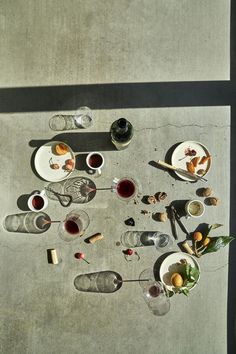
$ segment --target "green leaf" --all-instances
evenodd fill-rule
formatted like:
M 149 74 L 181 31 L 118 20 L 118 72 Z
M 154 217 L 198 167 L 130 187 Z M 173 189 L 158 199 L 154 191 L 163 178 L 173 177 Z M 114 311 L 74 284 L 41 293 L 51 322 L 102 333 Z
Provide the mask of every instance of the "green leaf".
M 170 297 L 171 297 L 176 293 L 174 291 L 168 290 L 167 296 Z
M 190 279 L 196 281 L 198 280 L 199 276 L 199 270 L 195 267 L 191 267 L 190 275 Z
M 190 295 L 189 294 L 189 289 L 187 288 L 181 288 L 179 291 L 179 293 L 182 293 L 186 296 Z
M 231 236 L 221 236 L 217 237 L 212 237 L 210 242 L 206 249 L 201 253 L 204 254 L 218 251 L 221 247 L 224 247 L 235 238 Z
M 189 282 L 191 281 L 188 281 L 185 286 L 188 288 L 192 288 L 195 283 L 195 281 Z
M 211 225 L 210 224 L 208 231 L 208 235 L 212 229 L 215 229 L 219 227 L 223 226 L 223 224 L 216 223 Z

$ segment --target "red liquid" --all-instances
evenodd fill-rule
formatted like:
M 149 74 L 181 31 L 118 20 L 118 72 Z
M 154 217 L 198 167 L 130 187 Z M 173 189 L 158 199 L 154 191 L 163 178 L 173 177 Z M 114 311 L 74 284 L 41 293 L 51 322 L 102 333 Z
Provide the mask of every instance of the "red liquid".
M 89 165 L 94 168 L 97 168 L 101 166 L 103 161 L 102 157 L 98 154 L 93 154 L 89 159 Z
M 160 292 L 159 288 L 154 285 L 155 286 L 150 287 L 149 290 L 148 290 L 151 297 L 157 297 L 160 293 Z
M 76 222 L 72 220 L 67 220 L 64 225 L 67 232 L 71 234 L 75 234 L 79 233 L 79 228 Z
M 32 204 L 34 208 L 34 209 L 39 210 L 41 210 L 42 209 L 44 205 L 44 201 L 42 197 L 40 196 L 34 196 L 34 198 L 32 200 Z
M 120 196 L 124 198 L 128 198 L 134 195 L 135 191 L 135 184 L 131 181 L 127 179 L 124 179 L 119 182 L 117 186 L 117 192 Z

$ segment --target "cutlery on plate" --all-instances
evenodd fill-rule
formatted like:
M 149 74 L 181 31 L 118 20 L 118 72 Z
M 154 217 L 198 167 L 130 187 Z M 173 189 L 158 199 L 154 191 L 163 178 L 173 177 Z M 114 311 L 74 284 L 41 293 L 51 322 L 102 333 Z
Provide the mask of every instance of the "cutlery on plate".
M 174 171 L 179 173 L 182 174 L 182 175 L 192 179 L 194 181 L 200 180 L 206 182 L 207 182 L 207 179 L 203 177 L 192 173 L 183 169 L 179 168 L 178 168 L 163 161 L 159 160 L 157 160 L 156 163 L 161 166 Z

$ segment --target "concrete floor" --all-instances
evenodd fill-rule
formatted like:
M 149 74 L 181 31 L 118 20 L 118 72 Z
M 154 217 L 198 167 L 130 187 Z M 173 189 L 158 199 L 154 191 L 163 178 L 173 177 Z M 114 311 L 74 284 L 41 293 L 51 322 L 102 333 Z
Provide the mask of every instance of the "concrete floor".
M 182 295 L 171 298 L 171 311 L 165 317 L 156 317 L 149 312 L 138 284 L 124 284 L 118 292 L 113 294 L 86 294 L 78 292 L 73 285 L 75 276 L 82 273 L 109 269 L 119 272 L 123 278 L 137 278 L 142 270 L 153 266 L 161 255 L 152 247 L 139 250 L 141 261 L 127 263 L 124 259 L 121 246 L 115 245 L 127 228 L 123 221 L 130 216 L 134 217 L 138 230 L 159 230 L 171 233 L 169 222 L 161 224 L 141 213 L 142 209 L 161 211 L 170 201 L 195 198 L 197 189 L 204 183 L 192 184 L 174 179 L 172 175 L 152 166 L 149 161 L 164 159 L 167 152 L 174 144 L 186 140 L 202 141 L 212 153 L 213 163 L 208 182 L 222 201 L 219 207 L 207 207 L 201 223 L 222 223 L 221 234 L 229 234 L 229 203 L 230 107 L 204 107 L 154 108 L 94 110 L 94 125 L 76 136 L 59 136 L 69 142 L 82 159 L 87 152 L 97 150 L 104 154 L 105 164 L 102 176 L 95 181 L 98 187 L 108 186 L 114 176 L 120 177 L 127 173 L 139 178 L 142 188 L 142 195 L 152 194 L 160 190 L 166 191 L 169 197 L 161 206 L 153 207 L 142 203 L 126 205 L 109 192 L 98 194 L 89 204 L 83 205 L 91 220 L 86 236 L 99 232 L 104 233 L 104 240 L 94 245 L 87 245 L 83 239 L 66 244 L 58 237 L 57 228 L 54 224 L 46 234 L 38 235 L 9 233 L 0 227 L 1 303 L 0 351 L 5 354 L 20 353 L 117 353 L 178 354 L 206 352 L 220 354 L 227 353 L 227 276 L 228 248 L 200 259 L 201 273 L 200 283 L 187 298 Z M 203 1 L 177 2 L 150 1 L 145 7 L 143 1 L 124 1 L 103 1 L 35 2 L 29 1 L 9 2 L 3 3 L 0 17 L 3 34 L 0 39 L 2 52 L 0 69 L 1 87 L 15 87 L 127 82 L 213 80 L 229 80 L 229 1 Z M 46 141 L 58 136 L 47 127 L 50 117 L 59 112 L 54 108 L 47 112 L 30 112 L 35 103 L 30 101 L 27 112 L 13 113 L 9 104 L 8 113 L 0 113 L 1 133 L 0 147 L 4 147 L 1 178 L 1 221 L 8 214 L 22 212 L 26 196 L 34 190 L 48 185 L 34 174 L 31 163 L 32 156 L 36 148 Z M 122 116 L 126 117 L 134 124 L 135 134 L 129 149 L 119 152 L 112 149 L 107 134 L 112 121 Z M 74 206 L 64 210 L 56 201 L 50 201 L 47 211 L 51 218 L 63 218 Z M 48 248 L 56 248 L 61 260 L 56 267 L 47 263 Z M 73 256 L 77 250 L 84 251 L 91 264 L 76 261 Z M 200 223 L 188 219 L 185 224 L 193 231 Z M 89 176 L 81 169 L 74 172 L 74 176 Z M 59 102 L 58 109 L 72 99 L 66 95 L 63 102 Z M 112 95 L 110 103 L 116 105 L 116 96 Z M 179 241 L 184 240 L 185 235 L 179 231 Z M 78 106 L 88 103 L 78 99 Z M 172 250 L 180 250 L 175 243 Z

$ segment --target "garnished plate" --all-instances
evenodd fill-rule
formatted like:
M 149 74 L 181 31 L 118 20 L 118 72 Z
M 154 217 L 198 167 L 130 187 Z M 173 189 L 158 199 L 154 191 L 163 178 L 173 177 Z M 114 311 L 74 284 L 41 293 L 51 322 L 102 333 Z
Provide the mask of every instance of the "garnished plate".
M 57 182 L 65 179 L 71 174 L 74 169 L 75 163 L 75 156 L 73 151 L 68 145 L 63 142 L 57 141 L 50 141 L 39 148 L 36 152 L 34 162 L 37 173 L 45 180 L 51 182 Z M 65 153 L 60 155 L 56 151 L 56 147 L 60 144 L 65 145 Z M 66 164 L 73 159 L 74 163 L 71 170 L 67 170 Z M 59 152 L 63 152 L 60 149 Z
M 171 160 L 171 164 L 174 166 L 196 174 L 200 176 L 205 176 L 209 172 L 212 162 L 212 158 L 207 147 L 199 142 L 191 141 L 186 141 L 179 144 L 175 149 L 172 154 Z M 192 181 L 192 179 L 179 173 L 175 171 L 176 175 L 183 180 Z
M 199 272 L 199 276 L 198 280 L 199 282 L 200 274 L 200 268 L 199 264 L 196 259 L 192 256 L 186 253 L 182 252 L 174 252 L 165 258 L 160 267 L 159 273 L 161 281 L 162 282 L 166 285 L 167 289 L 172 291 L 175 289 L 174 288 L 171 283 L 171 277 L 173 273 L 179 273 L 182 260 L 186 260 L 188 264 L 189 264 L 193 267 L 197 268 Z M 195 287 L 197 283 L 195 283 L 191 288 L 191 290 Z

